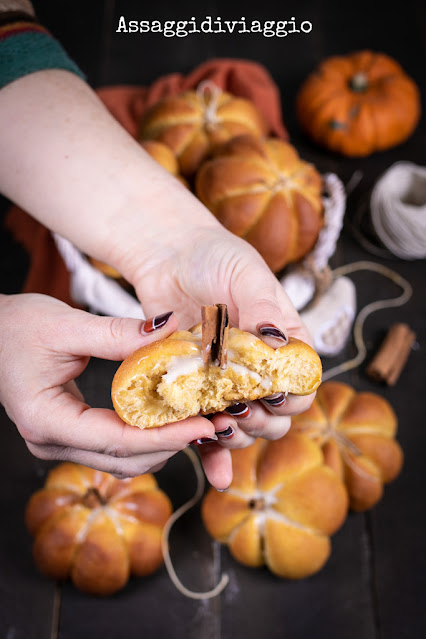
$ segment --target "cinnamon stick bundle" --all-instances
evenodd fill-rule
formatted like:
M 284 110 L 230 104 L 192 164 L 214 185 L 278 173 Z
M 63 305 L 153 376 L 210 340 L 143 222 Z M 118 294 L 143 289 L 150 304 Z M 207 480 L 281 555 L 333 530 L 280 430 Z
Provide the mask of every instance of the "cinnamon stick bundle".
M 395 323 L 389 330 L 381 346 L 368 367 L 366 372 L 369 377 L 376 381 L 380 381 L 384 382 L 389 386 L 395 385 L 404 367 L 416 336 L 409 326 L 403 323 Z

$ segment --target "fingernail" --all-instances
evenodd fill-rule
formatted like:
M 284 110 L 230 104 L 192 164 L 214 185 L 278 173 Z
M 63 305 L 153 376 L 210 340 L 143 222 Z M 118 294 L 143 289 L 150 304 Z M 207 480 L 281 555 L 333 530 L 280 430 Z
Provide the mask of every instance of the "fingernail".
M 217 432 L 216 431 L 216 435 L 220 438 L 225 438 L 225 439 L 233 437 L 235 433 L 234 428 L 233 430 L 232 426 L 229 426 L 228 428 L 223 431 Z
M 272 337 L 280 339 L 286 343 L 288 342 L 288 336 L 282 331 L 273 324 L 259 324 L 257 327 L 258 332 L 263 336 Z
M 267 397 L 263 398 L 268 404 L 272 406 L 277 407 L 283 406 L 286 402 L 286 398 L 284 394 L 282 393 L 276 393 Z
M 223 492 L 227 491 L 229 487 L 222 489 L 218 489 L 216 488 L 217 491 L 222 493 Z
M 148 334 L 163 327 L 167 322 L 173 313 L 172 311 L 159 315 L 158 315 L 145 321 L 142 327 L 142 333 Z
M 216 442 L 218 439 L 217 435 L 212 436 L 214 437 L 205 437 L 199 438 L 191 442 L 191 444 L 197 445 L 201 445 L 203 444 Z
M 237 403 L 230 406 L 225 409 L 225 411 L 235 417 L 242 418 L 248 418 L 251 414 L 251 409 L 247 404 L 243 403 Z

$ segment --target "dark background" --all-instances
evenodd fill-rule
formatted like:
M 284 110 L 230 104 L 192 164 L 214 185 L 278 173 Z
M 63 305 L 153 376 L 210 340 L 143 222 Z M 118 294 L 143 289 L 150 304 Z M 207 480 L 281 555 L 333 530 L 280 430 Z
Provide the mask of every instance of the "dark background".
M 0 449 L 0 463 L 4 473 L 0 486 L 0 637 L 7 639 L 45 639 L 58 636 L 64 639 L 112 639 L 148 637 L 218 639 L 267 637 L 347 639 L 392 639 L 426 637 L 425 464 L 426 437 L 423 414 L 425 387 L 424 327 L 425 303 L 425 262 L 405 262 L 394 259 L 382 261 L 408 279 L 415 289 L 411 302 L 400 308 L 377 312 L 366 321 L 365 337 L 370 359 L 392 322 L 406 321 L 417 334 L 417 343 L 396 387 L 391 390 L 367 380 L 364 364 L 359 370 L 339 377 L 361 390 L 377 391 L 391 402 L 399 416 L 399 440 L 405 452 L 405 465 L 401 476 L 386 488 L 383 500 L 367 514 L 351 514 L 342 529 L 333 537 L 333 554 L 324 569 L 312 578 L 296 582 L 279 580 L 265 570 L 251 570 L 235 563 L 226 550 L 211 542 L 202 527 L 196 508 L 174 527 L 170 544 L 176 568 L 188 588 L 206 590 L 215 584 L 221 571 L 229 573 L 231 583 L 219 599 L 197 602 L 185 598 L 174 589 L 164 569 L 148 579 L 131 581 L 121 593 L 106 600 L 85 596 L 66 583 L 62 588 L 40 577 L 31 560 L 31 541 L 24 528 L 23 511 L 30 494 L 41 486 L 48 465 L 33 458 L 2 410 L 0 414 L 3 443 Z M 339 158 L 313 146 L 300 131 L 294 114 L 294 101 L 298 86 L 323 57 L 367 48 L 395 57 L 420 86 L 425 105 L 426 7 L 423 0 L 407 0 L 400 5 L 362 0 L 352 4 L 329 0 L 282 3 L 263 1 L 255 9 L 242 3 L 208 2 L 150 3 L 127 0 L 55 1 L 42 0 L 34 3 L 40 21 L 50 29 L 84 71 L 92 87 L 126 83 L 148 85 L 162 74 L 178 71 L 186 73 L 205 60 L 216 57 L 249 58 L 265 65 L 280 88 L 284 122 L 302 157 L 314 162 L 321 171 L 335 171 L 346 183 L 357 169 L 362 172 L 362 181 L 348 198 L 347 221 L 351 222 L 378 176 L 395 161 L 408 160 L 425 165 L 426 129 L 423 117 L 414 135 L 402 146 L 358 161 Z M 160 34 L 116 34 L 119 16 L 137 20 L 185 20 L 195 16 L 201 21 L 206 15 L 231 20 L 245 15 L 246 19 L 311 21 L 312 33 L 266 38 L 260 35 L 194 35 L 183 38 L 165 38 Z M 28 264 L 27 256 L 6 231 L 1 232 L 0 291 L 7 293 L 20 292 Z M 195 486 L 192 470 L 185 456 L 177 455 L 157 477 L 177 508 L 191 496 Z M 80 381 L 88 402 L 109 407 L 109 390 L 115 364 L 93 361 Z M 370 301 L 398 295 L 397 287 L 375 274 L 354 274 L 359 309 Z M 361 259 L 377 260 L 358 245 L 348 228 L 343 230 L 333 262 L 335 266 Z M 323 360 L 325 369 L 354 354 L 351 342 L 339 358 Z M 1 201 L 2 216 L 9 204 Z

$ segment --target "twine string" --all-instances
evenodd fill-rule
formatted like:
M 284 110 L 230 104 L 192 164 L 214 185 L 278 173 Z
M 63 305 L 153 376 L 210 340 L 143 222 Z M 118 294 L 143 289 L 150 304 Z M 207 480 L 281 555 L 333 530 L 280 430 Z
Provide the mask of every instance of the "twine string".
M 297 426 L 297 432 L 304 433 L 312 440 L 323 446 L 324 442 L 320 443 L 325 436 L 325 441 L 334 440 L 338 447 L 344 461 L 356 474 L 370 481 L 376 481 L 376 478 L 355 463 L 351 456 L 351 454 L 355 457 L 363 457 L 363 452 L 346 434 L 336 430 L 333 426 L 329 426 L 320 432 L 320 437 L 313 431 L 311 425 Z
M 426 258 L 426 168 L 410 162 L 397 162 L 387 170 L 375 185 L 371 194 L 370 203 L 371 221 L 376 232 L 381 241 L 394 255 L 406 260 Z
M 365 321 L 369 315 L 378 310 L 400 306 L 406 303 L 412 297 L 412 286 L 407 280 L 391 269 L 381 264 L 369 261 L 359 261 L 337 268 L 332 271 L 333 278 L 362 270 L 369 270 L 380 274 L 389 279 L 402 289 L 402 293 L 396 297 L 383 300 L 379 300 L 366 305 L 358 314 L 354 323 L 353 334 L 357 353 L 355 357 L 344 362 L 324 372 L 322 379 L 326 381 L 342 373 L 350 370 L 360 365 L 366 357 L 367 351 L 363 337 L 363 329 Z
M 220 88 L 210 80 L 205 80 L 198 85 L 196 92 L 202 103 L 204 110 L 204 117 L 206 125 L 210 126 L 215 124 L 219 121 L 217 115 L 217 110 L 219 102 L 219 98 L 222 92 Z
M 361 200 L 355 212 L 353 221 L 345 220 L 352 233 L 360 244 L 372 254 L 385 259 L 397 257 L 406 260 L 421 259 L 426 258 L 426 168 L 410 162 L 401 161 L 395 163 L 387 169 Z M 382 246 L 378 246 L 368 239 L 361 229 L 361 223 L 368 210 L 372 232 Z M 362 173 L 355 172 L 346 187 L 347 195 L 354 190 L 362 178 Z
M 212 589 L 205 592 L 193 591 L 185 587 L 177 575 L 170 556 L 169 539 L 172 525 L 200 500 L 204 492 L 205 483 L 204 474 L 199 460 L 194 451 L 190 447 L 182 450 L 189 458 L 193 466 L 196 476 L 196 490 L 193 497 L 175 511 L 168 520 L 163 529 L 161 543 L 165 565 L 169 576 L 178 591 L 188 598 L 199 600 L 213 598 L 220 594 L 228 584 L 229 578 L 227 574 L 223 574 L 218 584 Z
M 354 461 L 346 449 L 342 447 L 341 452 L 342 456 L 345 462 L 355 473 L 371 482 L 376 482 L 377 478 L 370 474 L 359 466 Z
M 351 441 L 349 437 L 344 434 L 333 429 L 332 436 L 335 440 L 340 448 L 341 448 L 343 452 L 346 447 L 353 455 L 357 457 L 362 455 L 361 450 Z

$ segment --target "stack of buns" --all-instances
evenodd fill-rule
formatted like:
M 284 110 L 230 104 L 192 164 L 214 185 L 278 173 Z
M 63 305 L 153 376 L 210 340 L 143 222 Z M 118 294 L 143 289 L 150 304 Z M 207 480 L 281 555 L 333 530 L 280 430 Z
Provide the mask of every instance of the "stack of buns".
M 298 262 L 312 251 L 324 222 L 324 210 L 322 196 L 322 178 L 314 166 L 302 160 L 292 145 L 277 138 L 268 137 L 268 126 L 263 115 L 252 101 L 231 94 L 208 82 L 203 82 L 196 90 L 161 99 L 149 108 L 141 118 L 138 138 L 141 145 L 159 164 L 191 190 L 227 229 L 246 240 L 256 248 L 273 272 L 277 273 L 290 263 Z M 93 264 L 108 276 L 118 278 L 119 274 L 109 267 L 93 260 Z
M 215 85 L 204 83 L 195 91 L 188 91 L 176 96 L 165 98 L 152 106 L 143 116 L 140 126 L 140 140 L 156 140 L 165 144 L 172 150 L 178 161 L 181 173 L 187 177 L 194 175 L 203 160 L 210 156 L 215 148 L 234 137 L 243 134 L 249 134 L 255 137 L 263 137 L 267 132 L 266 124 L 261 114 L 251 101 L 236 97 L 227 92 L 219 90 Z

